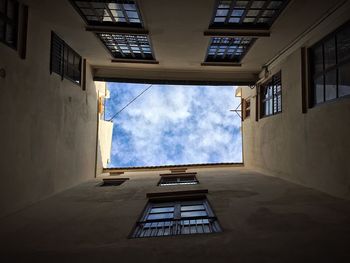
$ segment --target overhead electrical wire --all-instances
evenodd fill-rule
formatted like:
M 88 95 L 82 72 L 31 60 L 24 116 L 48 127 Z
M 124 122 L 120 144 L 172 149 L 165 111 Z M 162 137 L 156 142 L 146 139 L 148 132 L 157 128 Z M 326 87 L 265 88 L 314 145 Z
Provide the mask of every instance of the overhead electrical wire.
M 150 84 L 150 85 L 134 98 L 121 109 L 111 117 L 108 121 L 111 121 L 119 114 L 131 104 L 141 96 L 154 85 L 152 84 Z

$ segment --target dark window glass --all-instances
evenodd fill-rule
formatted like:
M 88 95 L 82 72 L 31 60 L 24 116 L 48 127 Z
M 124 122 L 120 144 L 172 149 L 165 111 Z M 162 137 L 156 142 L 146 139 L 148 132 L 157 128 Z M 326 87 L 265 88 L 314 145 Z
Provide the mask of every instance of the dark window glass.
M 327 72 L 325 76 L 325 97 L 326 101 L 334 99 L 337 97 L 337 93 L 336 76 L 336 70 L 332 70 L 332 71 Z
M 248 28 L 269 29 L 280 13 L 285 7 L 290 0 L 262 1 L 254 1 L 256 0 L 248 1 L 224 0 L 219 0 L 217 3 L 215 15 L 212 19 L 211 27 L 218 28 L 222 27 L 237 28 Z
M 335 37 L 332 37 L 324 43 L 324 58 L 325 68 L 326 70 L 336 64 L 336 54 L 335 41 Z
M 339 89 L 338 91 L 339 93 L 339 97 L 350 95 L 350 62 L 347 63 L 339 67 L 339 81 L 338 85 Z
M 264 117 L 276 114 L 282 112 L 282 91 L 281 78 L 281 74 L 280 72 L 276 74 L 270 79 L 270 80 L 261 86 L 260 94 L 261 110 L 261 117 Z
M 318 104 L 349 95 L 349 82 L 350 46 L 350 23 L 347 23 L 322 40 L 313 47 L 310 48 L 310 68 L 312 83 L 314 104 Z
M 18 13 L 19 5 L 17 1 L 13 0 L 0 0 L 0 41 L 11 47 L 16 49 L 17 47 L 18 22 Z
M 350 26 L 346 26 L 343 30 L 339 31 L 337 35 L 337 43 L 338 57 L 338 61 L 341 62 L 345 60 L 350 59 Z
M 315 98 L 315 102 L 316 104 L 324 102 L 324 80 L 323 75 L 322 75 L 315 79 L 314 84 Z
M 198 199 L 200 200 L 165 202 L 149 202 L 144 212 L 133 233 L 132 237 L 136 238 L 145 237 L 168 236 L 173 235 L 196 234 L 220 232 L 221 230 L 217 220 L 206 199 Z
M 54 72 L 58 74 L 63 78 L 67 78 L 75 83 L 80 85 L 81 79 L 81 62 L 82 58 L 70 47 L 60 38 L 56 34 L 52 32 L 51 39 L 51 64 L 50 66 L 51 72 Z

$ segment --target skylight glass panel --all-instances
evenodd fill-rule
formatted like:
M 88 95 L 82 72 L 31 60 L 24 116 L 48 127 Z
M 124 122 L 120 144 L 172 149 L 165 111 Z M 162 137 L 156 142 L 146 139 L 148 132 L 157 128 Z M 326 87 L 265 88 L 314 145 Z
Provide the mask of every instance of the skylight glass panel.
M 122 26 L 138 27 L 142 27 L 142 21 L 141 16 L 139 10 L 135 1 L 127 0 L 123 1 L 119 0 L 104 0 L 106 1 L 88 0 L 80 1 L 74 0 L 73 3 L 80 14 L 87 22 L 90 25 L 101 25 L 116 24 Z
M 244 37 L 212 37 L 210 43 L 207 54 L 206 62 L 229 62 L 240 63 L 243 58 L 255 40 L 254 38 Z
M 154 58 L 152 52 L 152 50 L 148 36 L 144 35 L 116 34 L 118 33 L 97 33 L 97 35 L 102 41 L 107 48 L 112 54 L 114 58 L 127 59 L 138 59 L 153 60 Z
M 214 17 L 213 16 L 211 27 L 218 28 L 223 27 L 242 28 L 246 28 L 269 29 L 278 16 L 285 7 L 290 0 L 269 0 L 263 1 L 221 0 L 217 1 L 216 11 Z

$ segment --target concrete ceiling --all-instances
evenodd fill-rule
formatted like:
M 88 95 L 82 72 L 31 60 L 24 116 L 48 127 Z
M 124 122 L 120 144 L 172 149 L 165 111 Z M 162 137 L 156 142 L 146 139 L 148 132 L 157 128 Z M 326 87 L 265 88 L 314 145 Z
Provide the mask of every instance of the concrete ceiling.
M 153 46 L 155 58 L 160 64 L 118 63 L 111 63 L 112 57 L 100 41 L 93 33 L 85 31 L 85 24 L 83 20 L 67 0 L 62 1 L 50 0 L 34 1 L 26 1 L 33 7 L 31 12 L 40 12 L 47 22 L 53 24 L 53 30 L 55 31 L 93 66 L 96 77 L 131 79 L 155 79 L 201 81 L 228 81 L 234 83 L 255 82 L 262 67 L 266 63 L 292 42 L 303 32 L 312 26 L 334 6 L 342 0 L 329 0 L 325 1 L 313 0 L 291 0 L 289 4 L 272 26 L 270 37 L 262 37 L 258 39 L 243 60 L 241 67 L 219 66 L 204 66 L 200 64 L 204 61 L 210 37 L 204 36 L 203 32 L 207 30 L 214 10 L 215 0 L 150 0 L 138 1 L 144 21 L 145 28 L 149 30 L 151 42 Z

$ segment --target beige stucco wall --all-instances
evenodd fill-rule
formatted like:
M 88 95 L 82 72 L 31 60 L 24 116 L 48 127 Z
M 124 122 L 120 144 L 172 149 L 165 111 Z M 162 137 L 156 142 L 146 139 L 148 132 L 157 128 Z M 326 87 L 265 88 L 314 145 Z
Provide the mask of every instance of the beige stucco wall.
M 306 114 L 302 114 L 301 61 L 301 49 L 299 48 L 271 69 L 272 73 L 282 70 L 282 113 L 277 115 L 261 119 L 256 123 L 255 118 L 256 101 L 255 99 L 256 89 L 251 90 L 247 87 L 243 89 L 243 97 L 252 96 L 251 105 L 252 110 L 251 117 L 243 122 L 244 154 L 244 162 L 247 167 L 252 168 L 320 190 L 336 196 L 350 198 L 350 164 L 349 160 L 350 152 L 350 99 L 346 98 L 320 105 L 308 110 Z M 327 26 L 317 28 L 308 40 L 300 44 L 308 47 L 329 33 L 340 25 L 349 13 L 347 15 L 333 18 L 325 24 Z
M 80 87 L 67 80 L 62 81 L 57 74 L 50 75 L 49 69 L 50 61 L 50 33 L 56 28 L 50 23 L 34 8 L 29 8 L 29 14 L 27 58 L 22 61 L 14 50 L 0 43 L 0 68 L 6 68 L 6 79 L 0 78 L 0 121 L 1 125 L 0 134 L 1 155 L 0 160 L 1 173 L 0 196 L 0 216 L 12 212 L 85 180 L 93 178 L 95 167 L 95 159 L 97 120 L 97 108 L 96 91 L 92 79 L 90 66 L 87 67 L 87 90 L 83 91 Z M 60 30 L 55 31 L 64 38 L 64 36 Z

